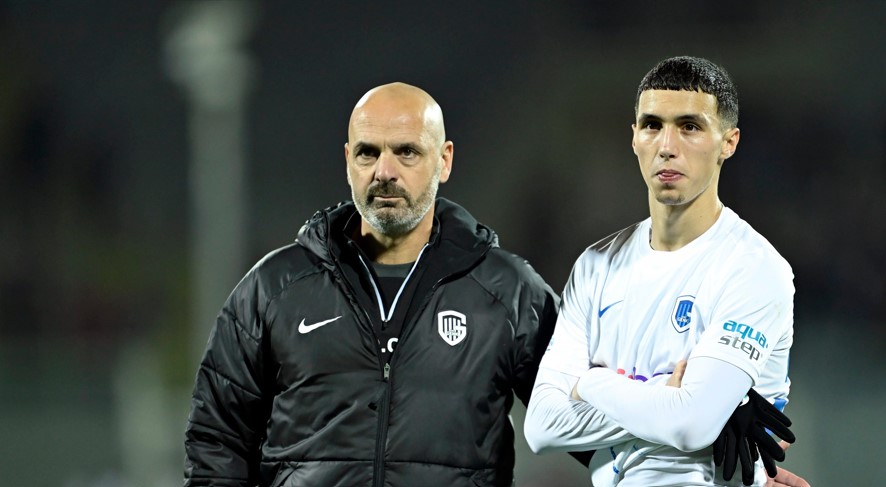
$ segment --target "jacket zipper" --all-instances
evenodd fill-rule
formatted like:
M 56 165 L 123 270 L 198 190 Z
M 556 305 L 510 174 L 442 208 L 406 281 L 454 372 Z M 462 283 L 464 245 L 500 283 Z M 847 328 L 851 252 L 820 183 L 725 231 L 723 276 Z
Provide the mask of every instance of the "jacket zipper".
M 382 377 L 385 384 L 385 391 L 380 401 L 379 422 L 377 429 L 376 442 L 376 452 L 374 464 L 373 487 L 383 487 L 385 479 L 385 464 L 384 459 L 386 450 L 385 445 L 388 427 L 388 419 L 390 411 L 391 385 L 391 361 L 383 365 Z M 427 306 L 427 305 L 439 286 L 446 278 L 441 278 L 432 287 L 425 297 L 423 303 L 417 310 L 415 316 L 419 316 Z M 393 355 L 390 360 L 393 361 Z
M 376 354 L 382 373 L 382 379 L 384 383 L 384 390 L 378 402 L 378 424 L 376 430 L 376 445 L 373 469 L 373 486 L 384 487 L 385 472 L 384 461 L 390 403 L 390 376 L 391 366 L 389 362 L 382 364 L 382 358 L 376 346 Z M 355 292 L 346 278 L 341 272 L 341 264 L 333 257 L 334 265 L 333 274 L 349 294 L 348 298 L 356 308 L 362 311 L 375 342 L 379 341 L 375 333 L 368 311 L 362 307 L 356 299 Z
M 390 408 L 390 397 L 391 393 L 390 380 L 391 365 L 389 360 L 382 368 L 382 376 L 385 388 L 381 400 L 381 408 L 379 412 L 376 440 L 376 449 L 374 465 L 374 485 L 380 487 L 384 486 L 385 470 L 386 441 Z M 398 292 L 386 313 L 379 289 L 371 271 L 359 248 L 355 249 L 359 259 L 364 267 L 376 297 L 381 319 L 383 323 L 389 322 L 393 315 L 400 297 L 417 267 L 422 256 L 430 244 L 425 244 L 419 253 L 412 267 L 402 283 Z
M 376 347 L 376 354 L 382 374 L 382 379 L 384 383 L 384 390 L 378 400 L 378 424 L 376 430 L 376 443 L 374 460 L 373 465 L 373 486 L 378 487 L 384 487 L 385 471 L 384 460 L 390 402 L 390 375 L 391 367 L 390 363 L 386 363 L 382 364 L 382 358 Z M 377 344 L 378 338 L 374 332 L 368 312 L 364 309 L 355 301 L 356 308 L 362 311 L 375 341 Z M 349 292 L 354 293 L 343 276 L 337 276 L 341 281 Z M 348 299 L 354 301 L 353 296 Z
M 385 479 L 385 456 L 386 450 L 385 446 L 387 435 L 391 395 L 391 362 L 389 361 L 382 365 L 382 378 L 385 387 L 381 398 L 376 438 L 376 451 L 374 463 L 373 482 L 373 487 L 384 487 Z M 415 316 L 419 316 L 427 306 L 431 298 L 439 287 L 449 276 L 444 276 L 434 283 L 430 290 L 424 298 L 422 305 L 418 308 Z M 392 315 L 400 292 L 391 307 L 390 314 L 386 320 L 380 297 L 378 297 L 382 320 L 386 322 Z M 415 264 L 401 287 L 401 291 L 411 275 L 428 244 L 426 244 L 422 249 Z M 353 295 L 354 291 L 344 277 L 340 274 L 339 278 Z M 363 259 L 359 249 L 357 249 L 358 255 L 368 273 L 368 267 Z M 367 319 L 369 319 L 367 310 L 363 309 L 358 302 L 357 307 L 362 310 Z M 377 343 L 378 339 L 369 320 L 371 331 Z M 333 257 L 337 268 L 341 268 L 341 264 Z M 376 349 L 377 356 L 381 366 L 381 357 Z M 375 283 L 370 274 L 370 280 L 375 288 Z M 486 248 L 483 253 L 484 256 L 490 249 Z M 398 345 L 402 345 L 402 338 Z
M 388 423 L 388 419 L 390 411 L 390 396 L 391 392 L 390 381 L 390 363 L 385 363 L 383 369 L 384 392 L 380 401 L 380 408 L 378 412 L 378 422 L 376 438 L 376 451 L 374 464 L 373 483 L 374 487 L 383 487 L 385 482 L 385 454 L 386 450 L 385 446 L 387 435 Z

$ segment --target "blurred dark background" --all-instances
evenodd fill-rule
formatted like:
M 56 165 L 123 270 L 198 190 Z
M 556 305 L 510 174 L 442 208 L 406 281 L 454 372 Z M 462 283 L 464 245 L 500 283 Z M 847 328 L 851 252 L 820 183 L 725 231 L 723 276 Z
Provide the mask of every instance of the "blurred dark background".
M 425 88 L 441 103 L 456 150 L 453 177 L 440 191 L 499 232 L 503 246 L 526 257 L 556 290 L 562 288 L 574 260 L 588 244 L 647 216 L 645 189 L 629 144 L 636 85 L 649 68 L 664 57 L 687 54 L 706 57 L 727 67 L 740 89 L 742 138 L 737 155 L 725 164 L 720 198 L 769 239 L 794 267 L 796 295 L 790 414 L 798 437 L 785 465 L 815 485 L 882 485 L 879 461 L 884 428 L 884 342 L 886 139 L 884 80 L 886 1 L 824 2 L 544 2 L 297 2 L 43 1 L 0 0 L 0 432 L 0 486 L 149 487 L 181 484 L 183 430 L 196 365 L 216 311 L 239 278 L 265 253 L 289 242 L 313 211 L 349 197 L 343 155 L 347 121 L 355 101 L 370 87 L 398 79 Z M 522 440 L 522 405 L 513 412 L 519 438 L 518 486 L 588 485 L 586 472 L 566 457 L 531 455 Z

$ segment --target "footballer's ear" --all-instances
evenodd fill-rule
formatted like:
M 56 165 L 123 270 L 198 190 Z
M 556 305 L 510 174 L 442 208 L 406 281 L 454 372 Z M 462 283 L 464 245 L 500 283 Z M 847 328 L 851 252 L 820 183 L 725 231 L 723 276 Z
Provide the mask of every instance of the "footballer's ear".
M 735 127 L 726 131 L 724 135 L 720 158 L 722 160 L 728 159 L 735 153 L 740 137 L 740 132 L 739 128 Z
M 637 155 L 636 147 L 637 125 L 636 123 L 635 123 L 631 125 L 632 136 L 631 143 L 632 149 L 635 155 Z

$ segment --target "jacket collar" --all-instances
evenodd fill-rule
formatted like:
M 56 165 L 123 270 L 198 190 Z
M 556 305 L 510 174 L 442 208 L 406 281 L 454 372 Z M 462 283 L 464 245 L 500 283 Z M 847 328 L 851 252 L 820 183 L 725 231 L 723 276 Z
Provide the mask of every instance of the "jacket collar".
M 445 198 L 437 198 L 435 206 L 435 216 L 430 241 L 430 249 L 435 256 L 431 259 L 436 265 L 447 267 L 454 271 L 465 270 L 482 257 L 490 248 L 498 246 L 498 237 L 492 229 L 480 223 L 463 207 Z M 348 231 L 358 224 L 360 217 L 353 202 L 347 201 L 317 212 L 300 229 L 296 241 L 329 265 L 336 265 L 347 254 L 352 253 Z

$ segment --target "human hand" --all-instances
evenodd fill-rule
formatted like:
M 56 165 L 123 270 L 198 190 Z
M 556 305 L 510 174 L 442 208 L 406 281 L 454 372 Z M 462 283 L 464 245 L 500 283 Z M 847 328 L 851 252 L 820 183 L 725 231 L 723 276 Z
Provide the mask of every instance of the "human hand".
M 665 385 L 673 387 L 680 388 L 682 383 L 682 379 L 685 373 L 687 362 L 686 360 L 679 360 L 675 366 L 674 370 L 668 379 Z
M 811 487 L 809 483 L 804 479 L 780 467 L 777 467 L 777 475 L 773 478 L 769 477 L 767 482 L 766 487 Z M 788 443 L 782 442 L 783 446 Z
M 767 428 L 789 443 L 794 443 L 795 437 L 788 427 L 791 423 L 790 419 L 751 388 L 746 397 L 731 416 L 713 445 L 715 462 L 717 466 L 723 465 L 723 476 L 726 481 L 731 479 L 739 461 L 742 466 L 742 484 L 751 485 L 754 479 L 754 468 L 756 460 L 761 457 L 768 476 L 775 479 L 779 474 L 775 462 L 784 460 L 785 456 L 784 450 L 774 438 L 767 433 Z
M 777 475 L 773 478 L 768 476 L 766 487 L 811 487 L 809 483 L 804 479 L 789 471 L 780 467 L 777 467 Z M 785 452 L 792 445 L 785 441 L 780 441 L 779 445 Z
M 578 382 L 576 382 L 576 383 L 573 387 L 570 395 L 571 399 L 577 401 L 583 401 L 577 390 Z

